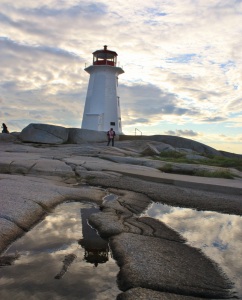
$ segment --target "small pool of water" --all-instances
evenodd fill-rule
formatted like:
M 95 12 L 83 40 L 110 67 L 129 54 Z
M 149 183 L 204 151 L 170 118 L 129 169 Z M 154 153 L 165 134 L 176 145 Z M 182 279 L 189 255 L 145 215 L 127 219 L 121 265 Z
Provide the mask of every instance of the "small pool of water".
M 18 240 L 14 242 L 4 255 L 13 255 L 17 252 L 19 257 L 11 266 L 5 266 L 0 268 L 0 299 L 9 300 L 44 300 L 49 299 L 54 300 L 69 299 L 73 300 L 78 299 L 96 299 L 100 300 L 105 299 L 115 299 L 120 292 L 116 283 L 116 277 L 119 269 L 112 257 L 107 242 L 99 237 L 94 229 L 87 224 L 86 219 L 90 214 L 99 210 L 91 203 L 67 202 L 60 205 L 40 223 Z
M 225 214 L 209 211 L 197 211 L 192 209 L 186 208 L 173 207 L 159 203 L 153 203 L 144 214 L 154 218 L 158 219 L 181 234 L 181 235 L 187 239 L 187 243 L 192 246 L 200 249 L 209 257 L 218 264 L 227 275 L 235 284 L 235 289 L 240 299 L 242 299 L 242 220 L 241 216 Z

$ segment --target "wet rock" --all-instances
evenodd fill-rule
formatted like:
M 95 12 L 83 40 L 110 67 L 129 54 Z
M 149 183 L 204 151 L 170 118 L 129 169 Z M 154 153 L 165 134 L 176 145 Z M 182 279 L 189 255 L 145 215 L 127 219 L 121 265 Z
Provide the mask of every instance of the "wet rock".
M 143 235 L 147 235 L 161 238 L 172 241 L 179 242 L 185 242 L 185 239 L 180 236 L 177 232 L 167 226 L 163 223 L 158 220 L 148 217 L 142 217 L 138 219 L 140 223 L 142 223 L 152 228 L 152 234 L 145 234 L 143 231 Z
M 228 280 L 220 274 L 215 265 L 198 250 L 187 245 L 168 240 L 129 233 L 122 233 L 117 236 L 111 238 L 111 245 L 115 259 L 117 260 L 121 269 L 118 278 L 119 287 L 123 292 L 131 288 L 138 287 L 177 294 L 208 298 L 218 298 L 225 299 L 231 296 L 230 291 L 231 285 Z
M 98 230 L 99 233 L 102 238 L 108 238 L 114 235 L 121 234 L 124 230 L 124 226 L 123 222 L 119 218 L 119 216 L 111 211 L 107 211 L 109 212 L 97 213 L 93 214 L 90 216 L 88 220 L 90 225 Z
M 96 214 L 92 214 L 89 218 L 89 223 L 98 230 L 100 235 L 105 238 L 108 238 L 114 235 L 116 235 L 122 232 L 129 232 L 140 233 L 145 231 L 149 232 L 149 229 L 152 233 L 154 231 L 148 226 L 137 221 L 137 219 L 133 214 L 140 214 L 152 201 L 144 195 L 136 193 L 130 192 L 122 192 L 118 190 L 110 189 L 110 192 L 114 192 L 119 195 L 119 199 L 111 202 L 106 202 L 101 206 L 102 212 Z
M 184 239 L 176 232 L 161 222 L 148 217 L 137 217 L 136 212 L 144 210 L 144 206 L 137 203 L 140 195 L 136 193 L 111 189 L 109 191 L 119 195 L 118 199 L 111 202 L 107 202 L 102 205 L 102 212 L 90 216 L 89 221 L 91 225 L 97 229 L 102 237 L 110 238 L 110 244 L 113 254 L 121 269 L 118 278 L 119 288 L 124 291 L 136 287 L 140 287 L 152 290 L 199 297 L 216 297 L 225 298 L 230 296 L 230 291 L 231 285 L 227 278 L 222 274 L 220 274 L 219 269 L 197 249 L 184 244 Z M 143 195 L 144 203 L 148 204 L 150 199 Z
M 109 191 L 118 195 L 119 195 L 119 197 L 117 201 L 124 207 L 130 211 L 131 213 L 139 215 L 141 213 L 152 203 L 151 199 L 145 195 L 141 193 L 138 193 L 130 191 L 116 189 L 110 188 Z
M 234 195 L 226 193 L 218 193 L 206 191 L 202 191 L 191 188 L 182 188 L 168 184 L 158 183 L 126 176 L 122 176 L 120 177 L 109 177 L 108 179 L 105 177 L 96 177 L 90 178 L 89 183 L 95 185 L 106 187 L 111 187 L 141 193 L 147 196 L 154 201 L 165 203 L 172 206 L 188 207 L 203 210 L 209 210 L 228 213 L 240 215 L 242 214 L 241 199 L 241 195 Z

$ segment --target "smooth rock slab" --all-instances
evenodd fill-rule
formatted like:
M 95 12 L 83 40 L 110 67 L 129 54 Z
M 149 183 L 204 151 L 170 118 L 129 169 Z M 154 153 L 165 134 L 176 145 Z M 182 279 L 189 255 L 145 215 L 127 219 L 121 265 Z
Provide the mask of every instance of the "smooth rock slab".
M 108 238 L 111 236 L 119 234 L 123 232 L 125 228 L 123 222 L 119 219 L 118 215 L 115 214 L 111 211 L 103 213 L 96 213 L 91 215 L 88 220 L 91 226 L 95 228 L 97 228 L 99 233 L 102 238 Z
M 158 169 L 162 167 L 168 163 L 163 161 L 150 159 L 142 157 L 129 157 L 127 156 L 123 157 L 112 155 L 102 155 L 104 154 L 98 156 L 102 159 L 104 159 L 121 164 L 137 165 L 142 166 L 150 167 L 156 169 Z
M 32 123 L 23 129 L 19 136 L 22 141 L 25 142 L 39 143 L 48 144 L 62 144 L 68 141 L 69 129 L 59 126 L 50 125 L 46 124 L 34 124 Z
M 228 280 L 222 275 L 211 261 L 207 258 L 197 249 L 184 244 L 154 237 L 145 236 L 129 233 L 123 233 L 110 239 L 114 257 L 117 261 L 121 269 L 118 278 L 119 288 L 123 291 L 136 287 L 140 287 L 159 291 L 185 295 L 208 298 L 218 298 L 225 299 L 230 297 L 230 291 L 231 285 Z
M 34 224 L 33 217 L 34 214 L 35 218 L 40 219 L 44 214 L 45 213 L 41 206 L 27 199 L 20 202 L 15 202 L 15 199 L 9 197 L 6 199 L 7 198 L 4 199 L 8 202 L 6 203 L 5 204 L 2 200 L 0 203 L 1 208 L 0 217 L 8 220 L 12 222 L 20 228 L 25 231 L 29 231 L 27 230 Z
M 153 233 L 153 229 L 149 224 L 148 226 L 144 223 L 138 222 L 136 217 L 132 217 L 136 214 L 139 214 L 145 210 L 151 202 L 149 198 L 144 195 L 127 191 L 121 191 L 117 189 L 109 189 L 109 192 L 113 193 L 119 196 L 118 200 L 107 202 L 101 205 L 102 212 L 93 214 L 89 217 L 89 222 L 93 227 L 97 229 L 100 235 L 105 238 L 125 232 L 130 232 L 141 233 L 142 231 L 146 231 L 150 229 L 150 232 Z
M 14 174 L 18 174 L 27 175 L 32 174 L 41 176 L 45 175 L 50 176 L 57 176 L 67 178 L 71 177 L 75 177 L 75 173 L 73 172 L 71 167 L 65 163 L 59 160 L 41 158 L 31 159 L 31 155 L 26 155 L 22 159 L 23 155 L 19 155 L 19 158 L 15 153 L 14 155 L 3 157 L 0 156 L 0 167 L 1 173 Z
M 69 136 L 68 143 L 75 144 L 84 144 L 88 142 L 103 142 L 107 141 L 107 133 L 102 131 L 97 131 L 85 129 L 75 128 L 70 128 L 69 131 Z

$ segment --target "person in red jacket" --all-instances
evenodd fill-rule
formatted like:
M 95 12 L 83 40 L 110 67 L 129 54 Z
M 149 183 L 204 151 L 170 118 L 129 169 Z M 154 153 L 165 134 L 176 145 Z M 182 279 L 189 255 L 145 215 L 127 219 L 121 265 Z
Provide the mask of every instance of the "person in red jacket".
M 114 146 L 114 139 L 115 135 L 116 135 L 114 130 L 112 129 L 114 128 L 109 128 L 111 129 L 107 132 L 108 140 L 107 146 L 109 146 L 109 145 L 112 140 L 112 146 Z

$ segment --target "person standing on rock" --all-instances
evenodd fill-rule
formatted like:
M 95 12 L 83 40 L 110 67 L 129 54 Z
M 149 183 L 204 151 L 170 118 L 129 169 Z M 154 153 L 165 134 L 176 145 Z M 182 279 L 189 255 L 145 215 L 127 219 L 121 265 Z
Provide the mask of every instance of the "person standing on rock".
M 3 127 L 2 133 L 6 133 L 9 134 L 9 132 L 7 127 L 5 123 L 2 123 L 2 129 Z
M 110 142 L 111 140 L 112 142 L 112 146 L 114 146 L 114 139 L 115 135 L 116 135 L 114 130 L 112 129 L 114 128 L 109 128 L 111 129 L 107 132 L 108 140 L 107 146 L 109 146 Z

